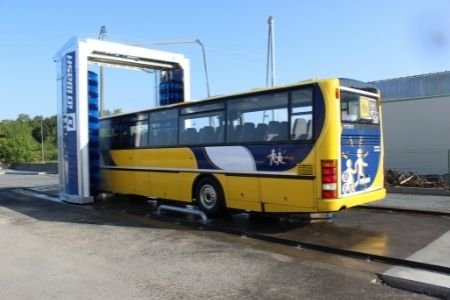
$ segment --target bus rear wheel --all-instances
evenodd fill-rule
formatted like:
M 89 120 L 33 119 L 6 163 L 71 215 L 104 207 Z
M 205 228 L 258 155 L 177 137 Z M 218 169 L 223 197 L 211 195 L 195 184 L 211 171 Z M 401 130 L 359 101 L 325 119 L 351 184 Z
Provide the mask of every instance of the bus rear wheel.
M 223 214 L 225 210 L 225 204 L 223 192 L 221 187 L 219 183 L 214 179 L 207 177 L 200 179 L 196 185 L 195 199 L 200 209 L 210 216 L 219 216 Z

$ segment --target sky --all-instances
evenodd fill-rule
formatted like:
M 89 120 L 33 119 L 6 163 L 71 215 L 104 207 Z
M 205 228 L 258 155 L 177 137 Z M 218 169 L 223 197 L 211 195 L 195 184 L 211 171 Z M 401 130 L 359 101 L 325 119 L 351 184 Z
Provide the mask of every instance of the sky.
M 266 74 L 268 29 L 268 16 L 274 16 L 275 78 L 276 84 L 288 84 L 311 78 L 345 77 L 366 81 L 403 77 L 450 70 L 450 0 L 366 0 L 316 1 L 288 0 L 229 0 L 225 1 L 183 0 L 160 1 L 148 0 L 108 1 L 104 0 L 50 1 L 0 0 L 0 104 L 0 119 L 16 119 L 19 114 L 50 116 L 56 114 L 57 102 L 56 69 L 53 57 L 71 37 L 98 39 L 100 27 L 106 25 L 107 33 L 105 40 L 184 54 L 191 62 L 191 97 L 196 100 L 207 96 L 201 48 L 196 44 L 156 45 L 152 43 L 199 39 L 205 46 L 211 95 L 223 95 L 265 86 Z M 121 109 L 126 112 L 147 108 L 153 106 L 155 94 L 154 75 L 145 72 L 105 68 L 105 109 Z M 92 70 L 97 71 L 97 66 L 90 66 Z

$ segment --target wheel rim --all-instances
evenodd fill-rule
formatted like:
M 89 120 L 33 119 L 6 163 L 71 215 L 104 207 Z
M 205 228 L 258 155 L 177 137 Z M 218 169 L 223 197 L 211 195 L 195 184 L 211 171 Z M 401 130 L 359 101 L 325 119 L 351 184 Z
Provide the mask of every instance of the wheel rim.
M 213 209 L 216 205 L 218 200 L 218 196 L 216 191 L 212 185 L 206 184 L 201 187 L 199 194 L 200 201 L 203 207 L 204 207 L 209 210 Z

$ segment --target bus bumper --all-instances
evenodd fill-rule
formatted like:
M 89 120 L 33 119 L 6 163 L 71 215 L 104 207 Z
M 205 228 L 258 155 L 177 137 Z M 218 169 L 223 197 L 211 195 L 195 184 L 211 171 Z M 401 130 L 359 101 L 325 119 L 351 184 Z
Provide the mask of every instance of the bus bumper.
M 359 205 L 366 204 L 370 202 L 377 201 L 384 199 L 386 195 L 386 188 L 376 190 L 369 192 L 365 192 L 361 194 L 357 195 L 349 196 L 333 199 L 318 199 L 318 212 L 326 212 L 337 211 Z

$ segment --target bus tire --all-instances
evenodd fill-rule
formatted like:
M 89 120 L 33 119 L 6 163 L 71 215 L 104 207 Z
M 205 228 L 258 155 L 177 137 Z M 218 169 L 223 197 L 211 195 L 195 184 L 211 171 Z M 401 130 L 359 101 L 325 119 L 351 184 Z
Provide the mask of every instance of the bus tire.
M 204 177 L 199 180 L 196 185 L 195 193 L 195 197 L 198 207 L 209 216 L 220 216 L 224 214 L 225 210 L 225 206 L 224 195 L 221 187 L 219 183 L 214 179 L 210 177 Z

